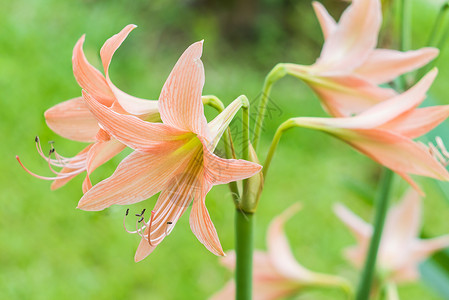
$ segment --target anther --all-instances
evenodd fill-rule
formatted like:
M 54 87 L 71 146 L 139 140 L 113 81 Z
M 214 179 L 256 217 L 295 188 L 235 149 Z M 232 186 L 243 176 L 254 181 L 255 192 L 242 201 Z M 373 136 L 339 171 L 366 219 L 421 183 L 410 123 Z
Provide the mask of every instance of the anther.
M 35 136 L 35 142 L 38 143 L 39 141 L 39 137 L 37 136 Z
M 139 217 L 143 216 L 146 210 L 147 209 L 143 209 L 141 213 L 139 214 L 135 214 L 135 216 Z
M 129 208 L 128 208 L 125 213 L 125 218 L 124 216 L 123 224 L 125 231 L 131 234 L 139 233 L 139 231 L 137 227 L 137 221 L 136 224 L 136 231 L 131 231 L 127 229 L 126 224 L 126 217 L 128 216 L 129 212 Z
M 165 231 L 165 235 L 168 236 L 169 232 L 168 233 L 169 228 L 169 224 L 170 225 L 174 224 L 170 221 L 169 221 L 165 224 L 167 224 Z

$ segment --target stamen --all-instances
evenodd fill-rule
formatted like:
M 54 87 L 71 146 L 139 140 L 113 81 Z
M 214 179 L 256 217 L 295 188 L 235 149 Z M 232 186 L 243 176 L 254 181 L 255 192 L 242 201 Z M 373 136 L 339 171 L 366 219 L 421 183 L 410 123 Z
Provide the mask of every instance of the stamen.
M 446 148 L 441 138 L 442 137 L 437 136 L 436 139 L 435 138 L 437 144 L 440 149 L 441 152 L 445 157 L 449 158 L 449 153 Z
M 433 145 L 433 144 L 429 142 L 428 144 L 429 148 L 429 151 L 431 155 L 435 158 L 441 163 L 444 165 L 446 165 L 446 160 L 442 154 L 440 152 L 437 147 Z
M 51 154 L 54 153 L 54 148 L 53 148 L 49 151 L 49 155 L 47 160 L 49 169 L 55 174 L 60 176 L 61 172 L 54 169 L 53 166 L 54 166 L 58 167 L 59 166 L 53 163 L 51 158 Z
M 74 156 L 76 157 L 70 158 L 66 158 L 60 155 L 56 152 L 54 147 L 52 145 L 53 152 L 55 155 L 56 159 L 51 159 L 50 163 L 54 166 L 59 167 L 66 167 L 68 163 L 72 169 L 77 169 L 83 167 L 85 164 L 86 155 L 85 154 Z M 44 155 L 40 141 L 38 137 L 36 137 L 35 140 L 36 144 L 36 148 L 40 156 L 46 160 L 48 160 L 48 156 Z
M 144 230 L 148 228 L 147 224 L 144 220 L 144 215 L 143 215 L 146 209 L 143 209 L 142 213 L 140 215 L 142 216 L 140 220 L 136 220 L 136 228 L 137 232 L 141 238 L 146 239 L 144 240 L 148 241 L 147 237 L 145 237 L 144 232 Z M 143 221 L 144 226 L 143 226 L 139 228 L 138 225 L 138 224 L 142 222 Z
M 129 209 L 127 209 L 125 213 L 123 224 L 125 231 L 131 234 L 136 234 L 136 233 L 144 239 L 147 240 L 147 239 L 142 232 L 143 231 L 147 228 L 147 224 L 144 220 L 144 218 L 143 214 L 145 210 L 140 214 L 141 216 L 141 218 L 140 219 L 136 219 L 136 229 L 135 231 L 131 231 L 127 229 L 126 224 L 126 217 L 127 217 L 129 213 Z M 145 225 L 139 228 L 139 224 L 142 223 Z
M 153 246 L 151 242 L 151 238 L 150 236 L 151 232 L 151 228 L 154 217 L 155 212 L 153 211 L 151 211 L 151 215 L 149 225 L 147 238 L 148 242 L 151 247 Z
M 135 214 L 135 216 L 139 217 L 143 216 L 146 210 L 147 209 L 143 209 L 141 213 L 139 214 Z
M 443 165 L 445 166 L 445 167 L 449 165 L 449 152 L 445 146 L 443 140 L 438 135 L 435 139 L 436 143 L 436 145 L 433 144 L 429 142 L 428 145 L 428 149 L 431 155 Z
M 169 230 L 169 225 L 170 225 L 174 224 L 170 221 L 169 221 L 165 224 L 167 224 L 165 232 L 165 235 L 168 236 L 169 235 L 168 228 Z
M 66 173 L 63 175 L 59 175 L 55 177 L 49 177 L 38 175 L 32 172 L 26 168 L 20 160 L 19 156 L 16 156 L 16 158 L 19 163 L 24 170 L 31 175 L 37 178 L 45 180 L 53 180 L 65 178 L 80 173 L 80 171 Z
M 137 230 L 135 231 L 129 231 L 126 226 L 126 217 L 128 216 L 129 210 L 130 209 L 127 209 L 125 215 L 123 222 L 123 224 L 125 231 L 131 234 L 134 234 L 138 232 Z

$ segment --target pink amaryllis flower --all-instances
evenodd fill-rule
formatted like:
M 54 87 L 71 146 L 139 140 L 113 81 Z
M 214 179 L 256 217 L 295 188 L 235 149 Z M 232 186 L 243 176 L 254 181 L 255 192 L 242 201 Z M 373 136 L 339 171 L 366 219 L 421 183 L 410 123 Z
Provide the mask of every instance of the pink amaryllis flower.
M 314 2 L 315 11 L 322 28 L 325 40 L 320 56 L 312 66 L 306 66 L 295 64 L 283 64 L 288 73 L 305 81 L 320 97 L 324 108 L 332 115 L 338 117 L 348 116 L 359 113 L 381 101 L 391 98 L 395 93 L 392 89 L 379 87 L 378 84 L 389 82 L 401 74 L 411 71 L 424 65 L 438 55 L 438 48 L 424 48 L 414 51 L 403 52 L 386 49 L 376 49 L 379 30 L 382 22 L 382 16 L 380 0 L 354 0 L 344 12 L 337 24 L 320 3 Z
M 350 287 L 345 279 L 335 276 L 313 272 L 300 265 L 294 257 L 292 253 L 286 236 L 284 232 L 284 223 L 300 209 L 299 203 L 296 203 L 272 220 L 269 226 L 267 237 L 267 243 L 268 251 L 255 250 L 253 260 L 253 299 L 264 300 L 278 299 L 294 295 L 300 292 L 305 288 L 314 286 L 331 287 L 340 287 L 349 292 Z M 235 282 L 232 280 L 226 284 L 224 288 L 211 297 L 212 300 L 222 300 L 234 299 L 235 295 Z M 230 270 L 235 270 L 235 251 L 229 251 L 226 257 L 221 258 L 222 264 Z
M 36 142 L 38 151 L 41 156 L 47 159 L 51 170 L 55 173 L 55 177 L 46 177 L 37 175 L 27 170 L 31 174 L 41 179 L 54 180 L 51 189 L 57 189 L 82 172 L 87 171 L 86 177 L 83 183 L 83 191 L 86 192 L 91 186 L 89 176 L 96 168 L 109 160 L 123 150 L 126 146 L 115 139 L 99 127 L 97 121 L 86 105 L 82 97 L 78 97 L 61 103 L 45 111 L 45 118 L 48 126 L 55 132 L 63 137 L 80 142 L 86 142 L 91 143 L 77 155 L 71 158 L 67 158 L 60 155 L 52 148 L 49 156 L 53 154 L 55 158 L 48 157 L 43 153 L 38 138 Z M 88 92 L 99 102 L 118 112 L 132 114 L 149 121 L 155 121 L 159 120 L 157 101 L 137 98 L 127 94 L 120 90 L 111 82 L 108 71 L 112 56 L 128 35 L 136 26 L 131 24 L 126 26 L 123 30 L 106 41 L 100 52 L 101 59 L 106 77 L 88 62 L 83 52 L 84 34 L 74 46 L 72 62 L 74 75 L 80 87 Z M 51 167 L 61 167 L 61 171 L 56 171 Z
M 212 152 L 215 148 L 223 132 L 242 104 L 240 97 L 230 105 L 218 116 L 208 124 L 204 115 L 201 94 L 204 83 L 204 68 L 201 60 L 202 42 L 197 42 L 190 46 L 182 55 L 176 64 L 163 87 L 159 100 L 159 111 L 163 123 L 150 123 L 130 115 L 120 114 L 104 106 L 87 93 L 83 93 L 86 103 L 103 128 L 119 141 L 136 150 L 121 162 L 112 176 L 97 184 L 84 195 L 77 206 L 84 210 L 101 210 L 114 204 L 127 205 L 144 200 L 161 191 L 160 195 L 148 223 L 145 223 L 145 230 L 135 256 L 135 261 L 140 261 L 152 252 L 159 243 L 170 233 L 177 221 L 194 199 L 190 217 L 190 223 L 192 231 L 206 248 L 216 255 L 224 255 L 214 226 L 205 205 L 205 196 L 213 185 L 222 184 L 250 177 L 260 171 L 261 165 L 243 160 L 222 159 Z
M 423 135 L 439 124 L 449 116 L 449 105 L 420 108 L 416 108 L 423 100 L 437 73 L 436 69 L 430 72 L 417 84 L 405 92 L 379 104 L 354 117 L 338 118 L 325 118 L 303 117 L 290 119 L 297 126 L 311 128 L 320 130 L 330 134 L 346 142 L 359 151 L 381 164 L 393 170 L 405 179 L 416 189 L 422 193 L 419 188 L 410 177 L 409 174 L 419 175 L 449 181 L 449 173 L 443 166 L 431 153 L 425 145 L 415 142 L 412 139 Z
M 419 238 L 422 206 L 420 196 L 413 190 L 409 190 L 405 195 L 402 200 L 390 209 L 387 215 L 384 231 L 379 249 L 377 260 L 377 269 L 380 274 L 383 274 L 385 280 L 396 283 L 417 280 L 419 276 L 418 268 L 418 264 L 427 258 L 433 253 L 449 246 L 449 235 L 424 240 Z M 367 223 L 343 205 L 338 203 L 334 208 L 337 215 L 351 231 L 357 240 L 357 245 L 349 247 L 345 250 L 345 254 L 349 261 L 358 268 L 362 268 L 368 249 L 373 230 L 372 225 Z

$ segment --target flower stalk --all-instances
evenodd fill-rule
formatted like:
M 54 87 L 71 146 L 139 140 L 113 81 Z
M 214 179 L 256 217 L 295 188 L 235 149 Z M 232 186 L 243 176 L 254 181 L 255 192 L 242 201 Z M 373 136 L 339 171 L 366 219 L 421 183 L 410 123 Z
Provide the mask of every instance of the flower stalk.
M 275 152 L 277 148 L 277 146 L 283 133 L 287 130 L 293 127 L 296 127 L 296 123 L 291 119 L 289 119 L 281 124 L 278 128 L 274 136 L 272 141 L 264 164 L 263 173 L 264 178 L 266 178 L 268 170 Z
M 274 83 L 278 80 L 282 78 L 288 74 L 283 64 L 280 63 L 275 66 L 267 75 L 265 79 L 262 91 L 262 98 L 258 108 L 258 112 L 255 124 L 255 130 L 253 140 L 253 145 L 255 150 L 257 151 L 258 145 L 260 141 L 260 136 L 263 125 L 265 115 L 270 93 L 271 93 L 271 89 Z
M 254 216 L 254 214 L 245 212 L 237 207 L 235 216 L 236 254 L 236 300 L 248 300 L 252 299 L 252 295 L 253 249 Z
M 249 199 L 248 186 L 248 181 L 246 178 L 243 182 L 243 191 L 241 200 L 236 210 L 235 220 L 236 240 L 236 300 L 247 300 L 252 299 L 252 278 L 253 246 L 254 216 L 253 213 L 249 213 L 242 209 L 244 207 L 248 207 L 247 203 L 252 203 L 251 199 Z M 244 96 L 240 96 L 242 103 L 242 159 L 249 159 L 249 149 L 250 145 L 249 134 L 249 111 L 250 107 L 248 99 Z
M 399 41 L 400 45 L 400 50 L 402 51 L 406 51 L 410 49 L 411 41 L 411 4 L 409 0 L 401 0 L 400 5 L 401 5 L 400 14 L 400 39 Z
M 375 204 L 376 209 L 375 213 L 374 232 L 371 240 L 367 258 L 366 259 L 360 282 L 358 288 L 356 296 L 356 300 L 364 300 L 369 299 L 370 292 L 375 270 L 377 255 L 382 235 L 389 202 L 393 173 L 390 169 L 384 168 L 380 183 L 380 187 Z
M 399 47 L 401 51 L 405 51 L 410 49 L 411 41 L 411 10 L 410 1 L 406 0 L 401 0 L 399 4 L 400 4 L 400 14 L 399 18 L 400 24 L 399 23 L 400 29 Z M 398 86 L 399 90 L 403 90 L 407 89 L 407 79 L 405 75 L 398 76 Z

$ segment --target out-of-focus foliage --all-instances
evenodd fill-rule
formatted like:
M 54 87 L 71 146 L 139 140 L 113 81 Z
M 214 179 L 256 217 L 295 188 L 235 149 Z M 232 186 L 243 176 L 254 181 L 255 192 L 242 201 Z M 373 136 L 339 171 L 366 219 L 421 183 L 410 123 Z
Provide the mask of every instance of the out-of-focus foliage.
M 240 94 L 246 94 L 253 103 L 257 102 L 265 74 L 278 62 L 312 63 L 319 53 L 322 38 L 309 1 L 234 1 L 227 4 L 223 1 L 176 1 L 172 0 L 98 1 L 17 0 L 0 2 L 0 135 L 2 139 L 0 167 L 0 299 L 203 299 L 217 291 L 231 276 L 190 232 L 187 216 L 182 217 L 173 233 L 149 257 L 137 265 L 132 260 L 138 241 L 136 236 L 128 235 L 121 226 L 126 207 L 113 207 L 102 212 L 86 212 L 74 209 L 81 195 L 81 179 L 76 179 L 61 190 L 49 191 L 50 184 L 31 177 L 18 166 L 14 155 L 19 154 L 26 165 L 38 173 L 50 175 L 45 161 L 39 158 L 34 148 L 34 136 L 38 134 L 43 142 L 53 140 L 58 151 L 68 156 L 76 154 L 84 145 L 60 139 L 46 127 L 42 112 L 56 103 L 81 95 L 71 71 L 71 51 L 77 39 L 86 32 L 85 50 L 90 61 L 99 67 L 98 53 L 102 42 L 131 22 L 139 26 L 118 51 L 111 65 L 111 76 L 116 84 L 125 91 L 140 97 L 156 99 L 164 82 L 176 60 L 186 47 L 196 40 L 205 39 L 203 59 L 206 71 L 205 94 L 215 94 L 227 104 Z M 342 201 L 364 217 L 369 218 L 370 204 L 362 201 L 352 187 L 359 186 L 366 190 L 372 189 L 378 177 L 378 167 L 366 158 L 328 136 L 305 130 L 296 130 L 285 134 L 274 159 L 259 207 L 257 219 L 256 246 L 264 249 L 266 227 L 271 219 L 295 201 L 303 201 L 304 208 L 286 227 L 296 258 L 309 269 L 342 275 L 356 281 L 357 274 L 342 257 L 340 250 L 354 241 L 330 210 L 334 201 Z M 324 115 L 314 94 L 294 78 L 286 78 L 275 85 L 270 101 L 271 108 L 260 149 L 265 149 L 279 123 L 290 117 L 302 115 Z M 233 205 L 226 185 L 213 189 L 208 196 L 207 204 L 225 250 L 233 248 Z M 429 191 L 429 197 L 425 202 L 425 231 L 430 236 L 447 233 L 448 204 L 435 192 Z M 414 7 L 414 47 L 422 47 L 436 12 L 436 6 L 426 6 L 424 0 Z M 449 75 L 448 53 L 443 53 L 440 62 L 440 75 L 432 91 L 441 102 L 447 102 L 447 82 Z M 422 283 L 401 286 L 400 292 L 403 299 L 440 299 Z M 341 292 L 312 290 L 297 299 L 345 299 Z M 112 173 L 121 158 L 116 158 L 93 174 L 94 183 Z M 322 1 L 337 18 L 346 4 L 339 1 Z M 130 208 L 136 214 L 142 207 L 151 208 L 155 202 L 153 198 Z M 245 2 L 252 7 L 243 13 L 241 7 Z M 208 120 L 216 113 L 207 107 Z

